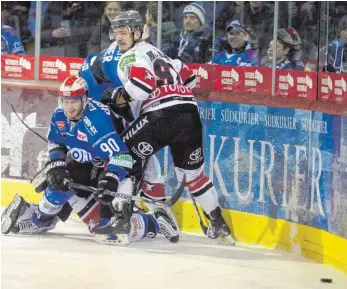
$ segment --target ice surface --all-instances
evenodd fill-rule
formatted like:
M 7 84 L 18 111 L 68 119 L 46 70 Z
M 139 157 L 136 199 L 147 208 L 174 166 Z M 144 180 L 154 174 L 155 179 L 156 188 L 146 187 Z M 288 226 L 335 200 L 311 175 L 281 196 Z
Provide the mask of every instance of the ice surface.
M 1 284 L 3 289 L 17 288 L 22 289 L 129 289 L 143 289 L 147 288 L 156 289 L 170 289 L 174 288 L 195 289 L 252 289 L 279 288 L 283 289 L 312 288 L 347 288 L 347 276 L 329 266 L 315 263 L 295 254 L 281 252 L 238 243 L 236 247 L 217 244 L 200 236 L 183 235 L 180 244 L 170 244 L 164 237 L 160 236 L 154 240 L 147 240 L 124 247 L 102 245 L 95 243 L 83 223 L 72 221 L 63 224 L 59 224 L 55 231 L 41 236 L 17 236 L 13 235 L 1 236 L 1 266 Z M 320 278 L 333 278 L 334 284 L 326 284 L 320 283 Z

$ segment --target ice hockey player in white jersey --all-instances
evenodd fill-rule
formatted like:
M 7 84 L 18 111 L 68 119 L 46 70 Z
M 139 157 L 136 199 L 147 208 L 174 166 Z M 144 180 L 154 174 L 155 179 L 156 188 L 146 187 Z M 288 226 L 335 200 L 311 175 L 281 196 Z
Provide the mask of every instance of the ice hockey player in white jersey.
M 194 74 L 187 66 L 178 59 L 173 60 L 155 47 L 141 40 L 143 24 L 140 14 L 135 10 L 123 12 L 116 17 L 114 23 L 116 40 L 122 54 L 118 64 L 117 73 L 124 87 L 113 90 L 109 89 L 104 92 L 101 102 L 111 105 L 122 105 L 126 102 L 137 100 L 143 101 L 138 119 L 130 125 L 122 135 L 122 138 L 136 162 L 130 173 L 138 182 L 141 178 L 139 164 L 164 146 L 169 146 L 173 159 L 178 180 L 182 182 L 184 175 L 190 193 L 202 207 L 210 222 L 208 236 L 213 239 L 221 237 L 231 239 L 231 231 L 222 217 L 222 210 L 219 204 L 217 192 L 212 182 L 204 173 L 204 162 L 202 128 L 196 100 L 191 89 L 195 85 L 196 81 Z

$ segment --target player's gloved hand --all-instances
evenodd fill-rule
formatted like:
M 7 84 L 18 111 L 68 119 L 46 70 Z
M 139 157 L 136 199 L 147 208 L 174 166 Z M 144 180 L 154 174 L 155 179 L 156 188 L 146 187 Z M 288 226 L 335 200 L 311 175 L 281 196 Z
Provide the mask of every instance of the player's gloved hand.
M 59 191 L 66 191 L 70 188 L 68 186 L 64 184 L 64 179 L 70 179 L 70 174 L 68 170 L 67 171 L 67 166 L 65 160 L 57 159 L 59 160 L 54 160 L 47 163 L 47 168 L 46 166 L 47 171 L 46 174 L 48 187 L 54 190 Z
M 97 191 L 94 195 L 97 200 L 101 203 L 106 205 L 110 205 L 115 197 L 118 190 L 119 184 L 119 180 L 118 176 L 114 173 L 109 171 L 105 171 L 101 173 L 97 187 Z
M 101 102 L 106 105 L 110 106 L 112 110 L 114 110 L 118 108 L 121 108 L 128 105 L 128 102 L 130 102 L 134 100 L 134 99 L 130 97 L 130 96 L 123 87 L 119 87 L 115 89 L 111 88 L 106 89 L 103 93 L 101 98 Z
M 102 94 L 101 99 L 101 103 L 105 104 L 106 105 L 113 105 L 113 104 L 117 90 L 118 89 L 108 88 Z

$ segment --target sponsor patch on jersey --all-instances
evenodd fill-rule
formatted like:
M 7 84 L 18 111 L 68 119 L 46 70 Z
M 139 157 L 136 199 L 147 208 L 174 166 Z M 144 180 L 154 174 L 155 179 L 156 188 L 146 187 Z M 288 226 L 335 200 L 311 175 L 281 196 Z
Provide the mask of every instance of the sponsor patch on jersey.
M 77 139 L 79 139 L 79 140 L 87 142 L 88 140 L 88 138 L 86 134 L 78 130 L 77 131 Z
M 124 71 L 125 66 L 129 64 L 130 63 L 135 62 L 136 60 L 135 54 L 131 54 L 127 56 L 123 58 L 122 58 L 119 64 L 119 66 L 122 71 Z
M 65 127 L 65 121 L 56 121 L 56 124 L 60 130 L 64 129 Z
M 133 160 L 131 155 L 127 154 L 122 154 L 115 156 L 111 158 L 109 164 L 130 169 L 132 169 L 133 165 Z

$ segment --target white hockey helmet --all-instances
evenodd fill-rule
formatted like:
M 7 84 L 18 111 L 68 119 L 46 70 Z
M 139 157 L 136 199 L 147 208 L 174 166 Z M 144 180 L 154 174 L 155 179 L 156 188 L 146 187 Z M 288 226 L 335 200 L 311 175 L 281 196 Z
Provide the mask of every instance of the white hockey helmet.
M 87 94 L 88 93 L 87 84 L 85 80 L 81 77 L 74 76 L 70 76 L 65 79 L 61 85 L 58 94 L 59 100 L 59 104 L 62 108 L 63 106 L 63 101 L 67 99 L 72 99 L 81 100 L 83 104 L 83 108 L 81 112 L 85 109 L 87 102 L 88 97 Z

